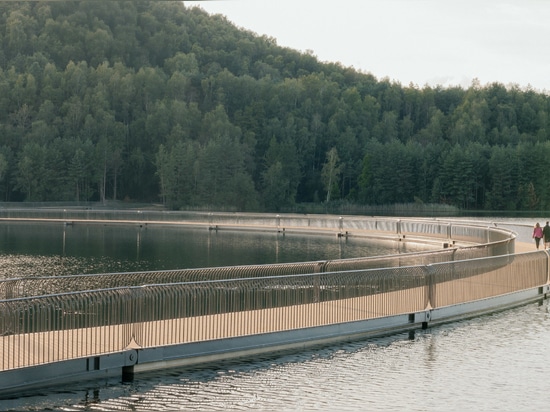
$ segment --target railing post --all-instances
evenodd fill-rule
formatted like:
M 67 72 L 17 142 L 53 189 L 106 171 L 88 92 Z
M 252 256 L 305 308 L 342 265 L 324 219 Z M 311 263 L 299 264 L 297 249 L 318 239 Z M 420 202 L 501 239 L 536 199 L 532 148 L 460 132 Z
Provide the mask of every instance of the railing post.
M 426 310 L 430 310 L 435 308 L 435 280 L 434 282 L 435 272 L 433 265 L 425 265 L 426 281 L 426 289 L 427 299 Z

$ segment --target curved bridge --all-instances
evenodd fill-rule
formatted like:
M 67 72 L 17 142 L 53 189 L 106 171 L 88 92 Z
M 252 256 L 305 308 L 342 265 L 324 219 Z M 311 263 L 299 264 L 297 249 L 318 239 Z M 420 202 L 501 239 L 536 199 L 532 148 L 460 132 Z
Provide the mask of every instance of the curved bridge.
M 51 210 L 0 211 L 0 220 L 20 220 L 66 224 L 183 225 L 204 227 L 210 230 L 256 230 L 370 237 L 383 241 L 423 243 L 431 251 L 372 258 L 150 272 L 7 279 L 0 282 L 0 395 L 37 387 L 84 379 L 126 375 L 148 370 L 210 362 L 283 350 L 297 350 L 305 347 L 417 329 L 545 299 L 549 292 L 549 254 L 545 251 L 516 253 L 516 232 L 491 224 L 425 219 L 407 219 L 348 216 L 326 216 L 180 213 L 131 211 Z

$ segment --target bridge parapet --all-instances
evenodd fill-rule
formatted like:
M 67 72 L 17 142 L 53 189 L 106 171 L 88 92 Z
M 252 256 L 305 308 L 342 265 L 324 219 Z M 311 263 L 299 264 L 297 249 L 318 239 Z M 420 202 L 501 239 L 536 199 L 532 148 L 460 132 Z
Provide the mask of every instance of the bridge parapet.
M 252 230 L 302 230 L 309 226 L 311 233 L 343 233 L 348 236 L 383 236 L 396 241 L 434 241 L 442 247 L 434 251 L 385 257 L 166 271 L 17 279 L 0 282 L 0 392 L 7 392 L 41 382 L 31 380 L 38 367 L 49 368 L 64 362 L 77 362 L 76 371 L 68 375 L 72 379 L 182 365 L 375 335 L 408 330 L 544 298 L 548 292 L 548 254 L 544 251 L 514 255 L 515 233 L 492 225 L 418 219 L 399 219 L 328 216 L 324 224 L 319 217 L 311 218 L 240 216 L 234 221 L 209 214 L 207 220 L 194 220 L 194 224 L 216 225 L 228 229 L 241 225 Z M 113 224 L 127 224 L 136 221 L 113 219 Z M 147 220 L 147 224 L 166 224 L 166 220 Z

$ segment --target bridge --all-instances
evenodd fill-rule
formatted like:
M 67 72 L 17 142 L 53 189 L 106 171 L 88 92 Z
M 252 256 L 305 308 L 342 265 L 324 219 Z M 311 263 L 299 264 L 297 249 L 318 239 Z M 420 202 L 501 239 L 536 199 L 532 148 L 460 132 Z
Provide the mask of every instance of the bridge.
M 546 299 L 550 290 L 548 252 L 518 241 L 518 229 L 490 223 L 435 219 L 366 217 L 362 216 L 228 214 L 139 211 L 111 211 L 84 209 L 56 210 L 0 210 L 0 221 L 31 221 L 63 224 L 174 225 L 201 227 L 210 230 L 258 230 L 285 233 L 295 232 L 344 237 L 367 237 L 382 241 L 423 243 L 431 250 L 390 256 L 277 264 L 144 272 L 4 279 L 0 283 L 0 395 L 79 380 L 128 375 L 150 370 L 193 365 L 365 338 L 415 330 Z

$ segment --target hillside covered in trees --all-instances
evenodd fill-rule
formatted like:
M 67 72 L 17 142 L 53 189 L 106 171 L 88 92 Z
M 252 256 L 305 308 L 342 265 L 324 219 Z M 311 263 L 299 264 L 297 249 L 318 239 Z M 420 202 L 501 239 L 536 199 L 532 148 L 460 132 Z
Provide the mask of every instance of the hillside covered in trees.
M 468 89 L 404 85 L 333 63 L 320 63 L 315 56 L 278 46 L 275 40 L 236 27 L 221 16 L 211 16 L 197 8 L 186 8 L 182 2 L 112 1 L 59 1 L 51 2 L 0 2 L 0 199 L 4 201 L 84 201 L 127 200 L 165 203 L 170 208 L 208 207 L 250 211 L 284 211 L 299 203 L 346 201 L 354 204 L 443 203 L 464 209 L 511 210 L 550 210 L 550 171 L 545 160 L 550 159 L 550 99 L 545 93 L 500 84 L 472 85 Z

